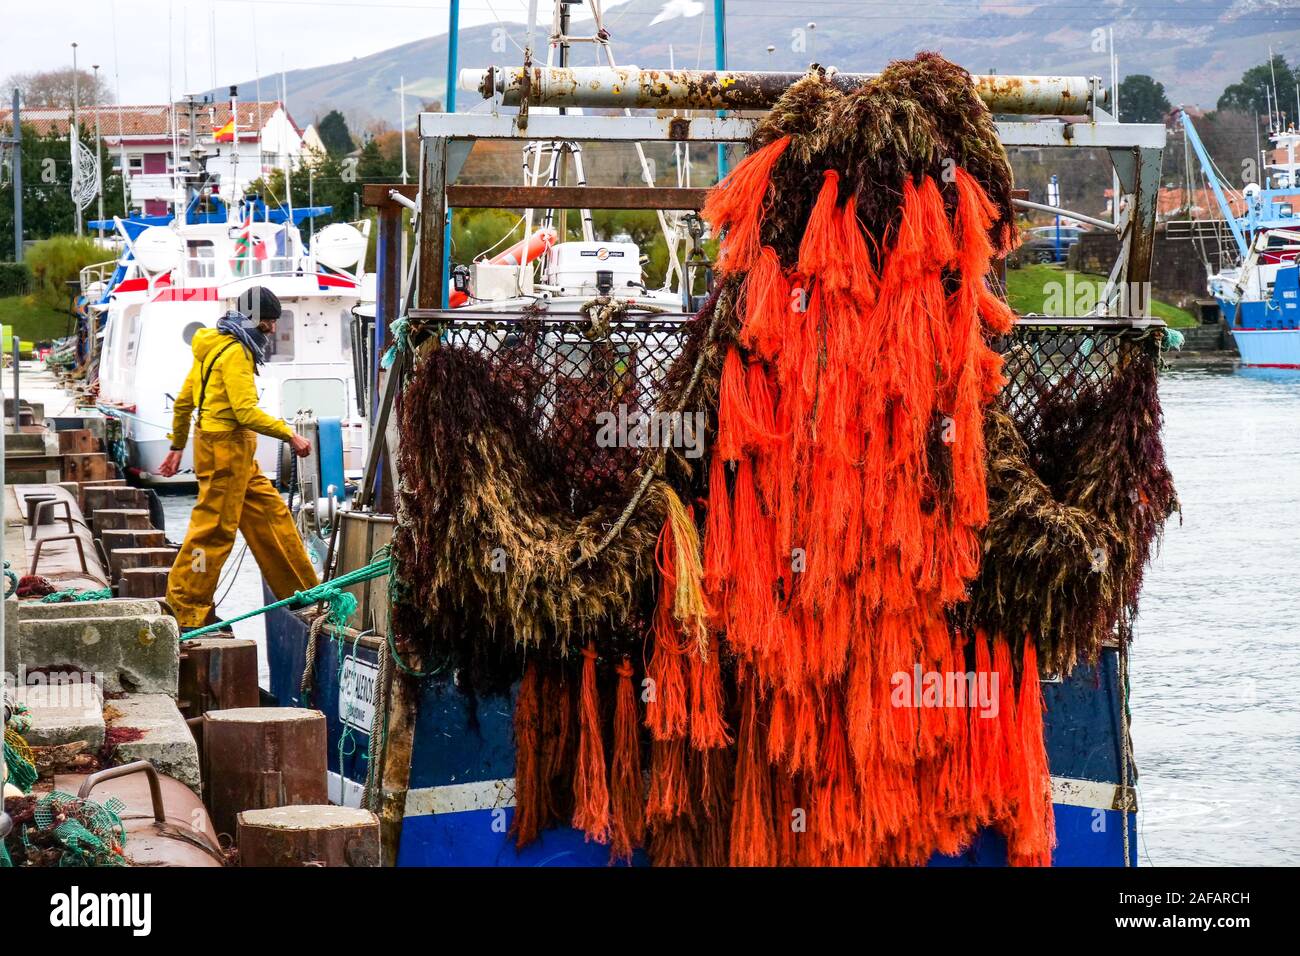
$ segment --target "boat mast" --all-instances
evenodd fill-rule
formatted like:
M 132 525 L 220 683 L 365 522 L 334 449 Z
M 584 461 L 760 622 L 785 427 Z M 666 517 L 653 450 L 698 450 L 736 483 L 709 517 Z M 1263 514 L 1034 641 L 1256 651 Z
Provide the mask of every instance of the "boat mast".
M 1248 255 L 1248 246 L 1239 222 L 1224 194 L 1213 164 L 1186 111 L 1180 108 L 1178 115 L 1184 129 L 1186 136 L 1197 156 L 1206 178 L 1209 182 L 1243 260 Z
M 239 139 L 239 127 L 237 111 L 237 87 L 233 84 L 230 88 L 230 105 L 232 129 L 232 142 L 230 158 L 231 182 L 227 205 L 227 221 L 229 221 L 230 203 L 235 200 L 238 189 Z

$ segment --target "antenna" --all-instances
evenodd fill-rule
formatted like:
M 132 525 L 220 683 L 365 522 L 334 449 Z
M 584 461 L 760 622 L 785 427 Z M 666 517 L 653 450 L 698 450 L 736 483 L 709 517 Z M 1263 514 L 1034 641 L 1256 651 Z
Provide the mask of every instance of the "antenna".
M 236 199 L 239 187 L 238 173 L 239 155 L 239 127 L 237 110 L 238 106 L 237 95 L 237 87 L 233 84 L 230 88 L 230 106 L 232 129 L 232 141 L 230 158 L 231 176 L 231 185 L 228 200 L 233 203 Z M 229 203 L 227 217 L 229 219 Z
M 285 186 L 286 204 L 289 216 L 289 224 L 293 226 L 293 206 L 291 186 L 291 160 L 288 150 L 288 138 L 289 116 L 287 106 L 287 84 L 285 76 L 283 54 L 282 54 L 281 77 L 281 106 L 283 113 L 283 130 L 282 157 Z M 303 151 L 300 147 L 300 157 Z
M 401 176 L 403 185 L 408 183 L 408 175 L 406 141 L 406 120 L 405 105 L 404 76 L 400 76 L 399 81 L 400 132 L 400 144 L 402 164 Z
M 1274 55 L 1270 44 L 1268 48 L 1269 52 L 1269 62 L 1272 90 L 1272 102 L 1275 108 L 1280 110 L 1280 106 L 1277 93 L 1275 68 L 1274 61 Z M 1275 132 L 1280 131 L 1278 128 L 1274 126 L 1272 114 L 1270 112 L 1270 129 Z

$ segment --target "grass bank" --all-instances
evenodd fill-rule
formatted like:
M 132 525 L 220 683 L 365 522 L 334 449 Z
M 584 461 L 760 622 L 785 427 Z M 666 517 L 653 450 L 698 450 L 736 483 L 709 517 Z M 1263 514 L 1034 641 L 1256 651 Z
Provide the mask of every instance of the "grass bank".
M 35 342 L 46 341 L 67 335 L 69 320 L 66 312 L 52 309 L 38 302 L 31 296 L 0 297 L 0 323 L 13 326 L 15 332 L 27 346 Z
M 1102 277 L 1074 272 L 1054 265 L 1028 265 L 1021 268 L 1007 271 L 1007 291 L 1009 304 L 1019 313 L 1034 313 L 1065 317 L 1085 314 L 1095 303 L 1106 281 Z M 1151 301 L 1151 314 L 1173 327 L 1178 328 L 1198 325 L 1197 320 L 1192 314 L 1169 304 L 1155 300 Z

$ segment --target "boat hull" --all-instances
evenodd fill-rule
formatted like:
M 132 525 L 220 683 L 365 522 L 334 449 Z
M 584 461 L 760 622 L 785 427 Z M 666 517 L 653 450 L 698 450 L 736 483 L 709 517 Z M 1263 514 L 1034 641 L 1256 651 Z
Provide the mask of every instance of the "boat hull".
M 1300 369 L 1300 329 L 1233 329 L 1232 334 L 1243 365 L 1255 367 Z
M 508 834 L 514 811 L 513 700 L 499 697 L 469 698 L 450 680 L 429 680 L 420 698 L 397 864 L 403 866 L 601 866 L 609 864 L 609 847 L 585 841 L 582 832 L 566 827 L 551 828 L 530 846 L 516 849 Z M 1096 669 L 1081 666 L 1066 680 L 1044 682 L 1046 744 L 1052 778 L 1057 840 L 1053 866 L 1123 866 L 1125 837 L 1120 785 L 1120 703 L 1117 652 L 1108 648 Z M 314 692 L 309 704 L 323 711 L 327 719 L 331 800 L 359 806 L 366 773 L 371 711 L 363 689 L 376 673 L 385 645 L 372 639 L 345 640 L 321 634 L 313 667 Z M 306 662 L 307 627 L 296 615 L 280 609 L 266 617 L 272 693 L 281 706 L 303 706 L 299 687 Z M 931 866 L 1005 866 L 1007 845 L 999 833 L 983 830 L 964 853 L 954 857 L 935 856 Z M 1127 812 L 1130 865 L 1136 865 L 1136 810 Z M 639 852 L 633 864 L 649 862 Z

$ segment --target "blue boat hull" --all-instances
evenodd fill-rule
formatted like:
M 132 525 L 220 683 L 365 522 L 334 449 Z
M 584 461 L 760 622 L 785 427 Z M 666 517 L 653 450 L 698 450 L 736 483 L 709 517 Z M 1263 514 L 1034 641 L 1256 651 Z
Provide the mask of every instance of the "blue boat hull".
M 499 697 L 470 700 L 449 681 L 428 681 L 419 703 L 408 789 L 397 860 L 399 866 L 607 866 L 609 847 L 584 841 L 582 833 L 569 827 L 552 828 L 530 846 L 517 851 L 508 834 L 514 811 L 513 790 L 514 759 L 512 702 Z M 1121 758 L 1120 711 L 1117 652 L 1108 648 L 1097 669 L 1081 667 L 1066 681 L 1044 683 L 1046 744 L 1053 781 L 1057 843 L 1052 864 L 1060 866 L 1122 866 L 1124 857 L 1124 823 L 1119 792 Z M 314 692 L 311 704 L 325 713 L 328 729 L 331 800 L 357 805 L 366 776 L 369 720 L 366 712 L 357 720 L 355 674 L 373 672 L 383 648 L 372 641 L 349 641 L 321 635 L 314 664 Z M 267 616 L 267 646 L 271 671 L 271 692 L 282 706 L 302 706 L 299 688 L 306 659 L 307 627 L 293 614 L 282 609 Z M 985 830 L 959 857 L 934 857 L 931 866 L 1001 866 L 1006 864 L 1006 844 L 999 833 Z M 1128 812 L 1130 865 L 1136 865 L 1136 811 Z M 639 853 L 633 863 L 648 862 Z
M 1220 309 L 1232 334 L 1244 365 L 1258 367 L 1300 369 L 1300 268 L 1280 268 L 1276 274 L 1269 300 L 1245 301 L 1234 304 L 1219 298 Z

